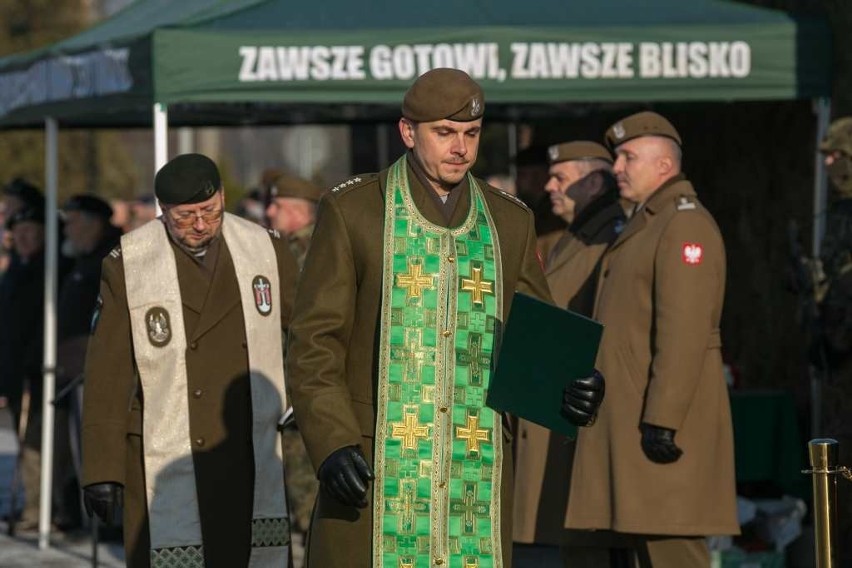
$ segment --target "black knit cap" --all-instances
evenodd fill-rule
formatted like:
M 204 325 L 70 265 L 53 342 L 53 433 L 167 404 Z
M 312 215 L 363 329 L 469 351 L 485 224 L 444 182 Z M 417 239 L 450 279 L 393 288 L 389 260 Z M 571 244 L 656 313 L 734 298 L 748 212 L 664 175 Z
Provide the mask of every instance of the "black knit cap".
M 199 203 L 209 199 L 221 188 L 221 178 L 216 164 L 209 158 L 201 154 L 191 153 L 177 156 L 160 169 L 157 173 L 155 179 L 155 195 L 162 203 L 174 205 Z
M 3 193 L 7 195 L 14 196 L 21 200 L 26 206 L 33 207 L 44 207 L 44 197 L 40 190 L 34 185 L 22 178 L 16 177 L 3 186 Z
M 16 224 L 23 222 L 33 222 L 45 225 L 45 209 L 41 206 L 37 205 L 35 206 L 26 206 L 15 213 L 12 217 L 7 220 L 6 225 L 7 229 L 11 230 Z
M 112 217 L 113 211 L 112 207 L 104 200 L 96 196 L 88 194 L 79 194 L 71 197 L 62 208 L 63 212 L 77 211 L 82 212 L 108 220 Z

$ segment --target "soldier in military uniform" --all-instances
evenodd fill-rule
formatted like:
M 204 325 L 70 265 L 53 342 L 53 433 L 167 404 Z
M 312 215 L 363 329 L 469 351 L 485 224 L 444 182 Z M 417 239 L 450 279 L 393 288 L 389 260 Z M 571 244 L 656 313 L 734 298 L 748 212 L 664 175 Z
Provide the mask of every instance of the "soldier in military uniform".
M 849 419 L 849 406 L 852 399 L 852 117 L 843 117 L 833 122 L 820 146 L 833 190 L 832 198 L 828 211 L 825 236 L 822 242 L 821 257 L 825 280 L 818 294 L 819 305 L 820 350 L 813 350 L 814 354 L 823 352 L 816 364 L 828 367 L 823 386 L 822 430 L 827 436 L 838 440 L 840 447 L 840 464 L 852 465 L 852 423 Z M 841 565 L 852 563 L 852 487 L 847 483 L 840 482 L 838 489 L 839 518 L 837 538 Z
M 308 250 L 316 219 L 316 207 L 323 193 L 322 189 L 309 181 L 282 173 L 269 184 L 269 197 L 266 213 L 271 228 L 277 230 L 287 239 L 300 267 L 304 264 L 304 260 Z
M 286 239 L 301 270 L 308 251 L 316 220 L 316 207 L 323 193 L 322 189 L 311 182 L 289 175 L 281 173 L 269 181 L 266 214 L 270 227 L 280 232 Z M 294 531 L 301 534 L 303 543 L 309 527 L 310 519 L 318 489 L 318 482 L 298 428 L 293 424 L 283 432 L 285 469 L 287 473 L 286 479 Z
M 285 241 L 255 224 L 224 212 L 224 194 L 217 166 L 201 154 L 184 154 L 167 163 L 155 176 L 155 193 L 163 208 L 162 216 L 127 234 L 105 260 L 86 364 L 82 436 L 84 500 L 88 509 L 109 522 L 123 498 L 125 542 L 128 566 L 270 567 L 287 565 L 289 534 L 278 423 L 285 408 L 282 348 L 282 331 L 289 323 L 298 268 Z
M 622 197 L 633 203 L 637 210 L 602 258 L 594 317 L 605 326 L 597 363 L 610 384 L 595 427 L 579 431 L 574 459 L 566 526 L 573 529 L 614 531 L 642 567 L 710 567 L 705 535 L 737 534 L 732 428 L 729 401 L 722 367 L 719 323 L 725 287 L 725 249 L 719 229 L 681 170 L 681 137 L 668 120 L 653 112 L 642 112 L 618 121 L 606 132 L 606 140 L 617 156 L 613 169 Z
M 532 214 L 523 204 L 468 174 L 476 159 L 484 105 L 482 90 L 465 72 L 451 69 L 435 69 L 419 77 L 405 94 L 399 130 L 408 152 L 384 172 L 357 176 L 335 187 L 320 203 L 317 225 L 299 285 L 288 354 L 288 373 L 295 414 L 321 485 L 309 536 L 308 565 L 315 568 L 445 565 L 510 566 L 511 549 L 511 451 L 502 416 L 483 405 L 492 365 L 493 337 L 507 317 L 515 289 L 549 301 L 550 296 L 536 257 Z M 577 424 L 589 423 L 602 396 L 602 377 L 570 381 L 562 411 Z
M 564 220 L 568 226 L 551 252 L 545 267 L 545 273 L 550 291 L 556 304 L 586 316 L 591 316 L 600 260 L 607 247 L 613 242 L 624 225 L 625 215 L 618 199 L 618 187 L 611 173 L 612 154 L 600 144 L 588 141 L 573 141 L 552 146 L 547 150 L 550 163 L 549 178 L 545 188 L 549 195 L 554 213 Z M 574 444 L 573 440 L 533 423 L 520 419 L 516 440 L 516 462 L 514 528 L 514 541 L 521 544 L 516 547 L 516 564 L 521 566 L 520 557 L 530 557 L 530 566 L 561 566 L 559 547 L 566 542 L 565 516 Z M 582 534 L 582 544 L 589 546 L 589 535 Z

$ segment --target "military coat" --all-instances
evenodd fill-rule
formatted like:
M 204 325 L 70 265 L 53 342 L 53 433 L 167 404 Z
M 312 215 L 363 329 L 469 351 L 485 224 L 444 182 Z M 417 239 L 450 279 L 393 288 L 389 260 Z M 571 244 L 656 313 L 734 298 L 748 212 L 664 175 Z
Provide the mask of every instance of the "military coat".
M 295 415 L 315 469 L 337 448 L 359 444 L 372 462 L 376 406 L 377 357 L 382 286 L 384 205 L 387 171 L 355 177 L 325 195 L 320 203 L 316 227 L 299 285 L 288 351 L 288 379 Z M 497 230 L 502 257 L 504 306 L 507 317 L 515 290 L 551 301 L 536 255 L 532 215 L 528 208 L 506 194 L 479 181 Z M 366 568 L 371 566 L 372 534 L 372 504 L 365 509 L 347 508 L 321 489 L 314 513 L 308 545 L 308 564 L 314 568 Z M 414 203 L 430 222 L 444 226 L 457 226 L 464 221 L 470 206 L 470 190 L 464 183 L 455 190 L 462 191 L 449 222 L 409 166 L 408 176 Z M 503 445 L 502 528 L 504 566 L 511 566 L 511 490 L 512 486 L 510 436 L 504 431 Z
M 611 529 L 617 532 L 668 535 L 737 534 L 732 428 L 728 392 L 723 376 L 719 327 L 724 294 L 726 265 L 724 245 L 716 222 L 696 197 L 693 187 L 683 176 L 677 176 L 661 186 L 632 218 L 602 259 L 594 317 L 605 325 L 597 365 L 607 379 L 607 393 L 594 427 L 581 430 L 577 440 L 566 525 L 581 529 Z M 639 425 L 644 422 L 676 430 L 675 441 L 684 452 L 678 461 L 667 465 L 651 462 L 642 451 Z
M 563 542 L 565 512 L 567 506 L 574 441 L 541 426 L 522 419 L 518 423 L 516 442 L 515 495 L 514 506 L 514 540 L 518 542 L 558 545 Z M 544 272 L 555 304 L 586 316 L 591 316 L 600 261 L 607 247 L 615 240 L 625 221 L 624 211 L 618 201 L 604 207 L 580 223 L 566 230 L 551 252 Z
M 224 239 L 220 237 L 206 254 L 215 255 L 201 264 L 171 242 L 175 256 L 186 332 L 187 399 L 192 450 L 206 567 L 236 568 L 247 565 L 250 552 L 254 478 L 251 397 L 246 336 L 238 283 L 232 258 Z M 125 497 L 124 527 L 127 564 L 130 568 L 149 567 L 150 543 L 145 495 L 142 425 L 145 394 L 135 369 L 125 276 L 120 248 L 116 248 L 104 259 L 101 279 L 100 306 L 90 341 L 85 370 L 82 437 L 83 463 L 82 483 L 116 482 L 124 485 Z M 285 240 L 271 237 L 277 257 L 280 286 L 281 325 L 283 330 L 290 321 L 298 269 Z

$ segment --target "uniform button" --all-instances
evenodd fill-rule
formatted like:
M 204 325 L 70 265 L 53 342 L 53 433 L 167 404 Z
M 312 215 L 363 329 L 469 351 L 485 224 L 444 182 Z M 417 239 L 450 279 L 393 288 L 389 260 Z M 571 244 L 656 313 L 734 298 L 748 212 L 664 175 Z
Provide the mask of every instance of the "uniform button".
M 200 437 L 195 440 L 196 445 L 200 447 L 204 446 L 205 442 L 205 439 L 202 437 Z
M 456 259 L 455 258 L 454 256 L 448 256 L 447 259 L 448 262 L 453 263 L 454 263 Z
M 191 342 L 190 344 L 190 348 L 194 350 L 197 349 L 198 345 L 197 342 Z
M 443 337 L 450 337 L 452 333 L 450 330 L 444 330 L 442 333 Z
M 196 398 L 197 399 L 202 397 L 203 391 L 200 389 L 196 389 L 193 393 L 194 398 Z

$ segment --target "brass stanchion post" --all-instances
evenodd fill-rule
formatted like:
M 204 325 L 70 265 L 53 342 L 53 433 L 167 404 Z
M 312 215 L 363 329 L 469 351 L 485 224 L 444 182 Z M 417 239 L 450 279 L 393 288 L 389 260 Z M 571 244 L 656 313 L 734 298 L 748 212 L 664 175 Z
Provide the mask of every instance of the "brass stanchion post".
M 839 444 L 836 440 L 828 438 L 811 440 L 808 445 L 811 469 L 802 472 L 812 474 L 813 492 L 813 513 L 815 536 L 815 550 L 816 568 L 835 568 L 837 564 L 835 542 L 836 544 L 837 512 L 836 504 L 837 490 L 837 475 L 841 474 L 848 479 L 852 479 L 848 468 L 838 465 Z

